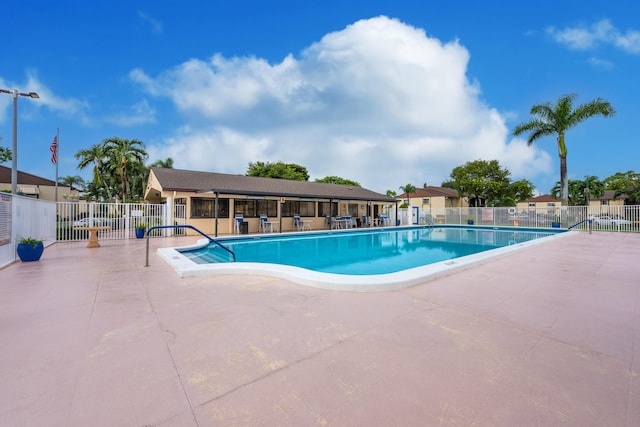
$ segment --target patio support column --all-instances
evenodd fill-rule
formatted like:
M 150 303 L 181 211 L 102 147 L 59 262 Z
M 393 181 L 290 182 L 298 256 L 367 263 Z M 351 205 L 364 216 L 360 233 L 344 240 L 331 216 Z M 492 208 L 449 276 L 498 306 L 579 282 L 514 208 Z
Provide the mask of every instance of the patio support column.
M 218 216 L 219 196 L 219 192 L 217 192 L 214 190 L 213 189 L 215 196 L 215 203 L 214 207 L 215 213 L 215 237 L 218 237 Z

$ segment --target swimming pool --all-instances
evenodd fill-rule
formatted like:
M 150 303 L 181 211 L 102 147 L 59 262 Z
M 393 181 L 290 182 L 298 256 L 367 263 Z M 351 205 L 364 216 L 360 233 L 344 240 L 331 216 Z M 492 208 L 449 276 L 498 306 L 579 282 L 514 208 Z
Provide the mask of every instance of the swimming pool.
M 302 284 L 332 289 L 367 290 L 397 289 L 426 281 L 463 268 L 467 268 L 516 249 L 568 234 L 557 230 L 513 228 L 434 226 L 422 226 L 344 231 L 292 233 L 217 239 L 235 253 L 237 262 L 229 262 L 229 254 L 215 245 L 206 245 L 206 240 L 196 247 L 177 248 L 158 251 L 162 258 L 170 264 L 181 277 L 211 274 L 265 274 L 285 278 Z

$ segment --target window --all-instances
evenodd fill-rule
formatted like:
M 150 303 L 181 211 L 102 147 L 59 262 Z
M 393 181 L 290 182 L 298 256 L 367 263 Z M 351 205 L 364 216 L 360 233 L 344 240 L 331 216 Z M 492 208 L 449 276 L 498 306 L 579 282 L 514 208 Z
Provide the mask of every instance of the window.
M 266 215 L 269 217 L 277 217 L 278 213 L 277 210 L 278 201 L 274 200 L 263 200 L 241 199 L 235 199 L 234 204 L 234 215 L 241 215 L 246 218 L 257 217 L 261 215 Z
M 318 217 L 334 216 L 337 214 L 338 210 L 338 203 L 336 202 L 318 202 Z
M 201 198 L 195 197 L 191 199 L 191 218 L 215 218 L 215 198 Z M 218 199 L 218 218 L 229 218 L 229 199 Z
M 430 198 L 423 198 L 422 200 L 422 204 L 425 205 L 430 205 Z
M 534 208 L 535 210 L 536 206 L 536 203 L 529 203 L 528 206 L 530 208 Z
M 284 217 L 294 217 L 292 216 L 298 214 L 302 217 L 315 217 L 315 202 L 311 201 L 286 201 L 282 206 L 282 211 L 281 215 Z
M 256 200 L 257 208 L 256 208 L 258 215 L 266 215 L 269 217 L 278 217 L 278 205 L 279 201 L 275 200 Z
M 352 216 L 353 217 L 357 217 L 358 215 L 358 204 L 356 203 L 351 203 L 349 204 L 348 205 L 348 215 Z
M 609 200 L 601 200 L 601 205 L 609 205 Z

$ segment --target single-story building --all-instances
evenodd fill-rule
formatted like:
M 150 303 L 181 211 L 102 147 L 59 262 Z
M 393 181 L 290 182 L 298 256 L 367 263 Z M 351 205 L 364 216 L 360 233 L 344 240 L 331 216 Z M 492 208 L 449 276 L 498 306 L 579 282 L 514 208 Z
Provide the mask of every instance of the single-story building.
M 16 192 L 23 196 L 51 201 L 55 201 L 55 190 L 56 184 L 54 180 L 51 180 L 17 170 L 17 185 Z M 58 184 L 58 201 L 77 201 L 79 197 L 78 190 L 62 184 Z M 0 191 L 7 192 L 11 192 L 11 175 L 12 169 L 8 167 L 0 165 Z
M 186 206 L 186 223 L 208 234 L 229 234 L 236 231 L 236 216 L 242 216 L 243 220 L 248 223 L 248 232 L 253 233 L 260 231 L 260 216 L 265 215 L 281 231 L 291 231 L 295 229 L 294 216 L 298 216 L 313 229 L 323 229 L 327 227 L 327 217 L 343 216 L 348 215 L 357 219 L 359 225 L 366 225 L 362 220 L 363 216 L 370 219 L 383 215 L 391 215 L 395 217 L 396 202 L 394 198 L 360 187 L 353 186 L 206 172 L 153 167 L 151 167 L 144 200 L 150 203 L 160 203 L 169 202 Z

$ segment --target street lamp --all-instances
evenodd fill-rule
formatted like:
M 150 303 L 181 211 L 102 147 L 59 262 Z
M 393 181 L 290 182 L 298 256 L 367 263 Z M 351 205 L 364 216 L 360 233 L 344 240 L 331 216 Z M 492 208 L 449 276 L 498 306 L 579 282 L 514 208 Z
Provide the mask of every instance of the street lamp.
M 13 127 L 12 150 L 12 161 L 11 184 L 11 190 L 12 194 L 16 194 L 17 190 L 17 102 L 18 96 L 22 96 L 31 98 L 38 99 L 39 95 L 35 92 L 20 92 L 16 89 L 9 90 L 5 89 L 0 89 L 0 93 L 6 93 L 11 95 L 13 99 Z
M 585 176 L 586 188 L 584 189 L 586 202 L 586 206 L 589 207 L 590 200 L 590 196 L 589 181 L 590 176 L 586 175 L 588 176 Z

